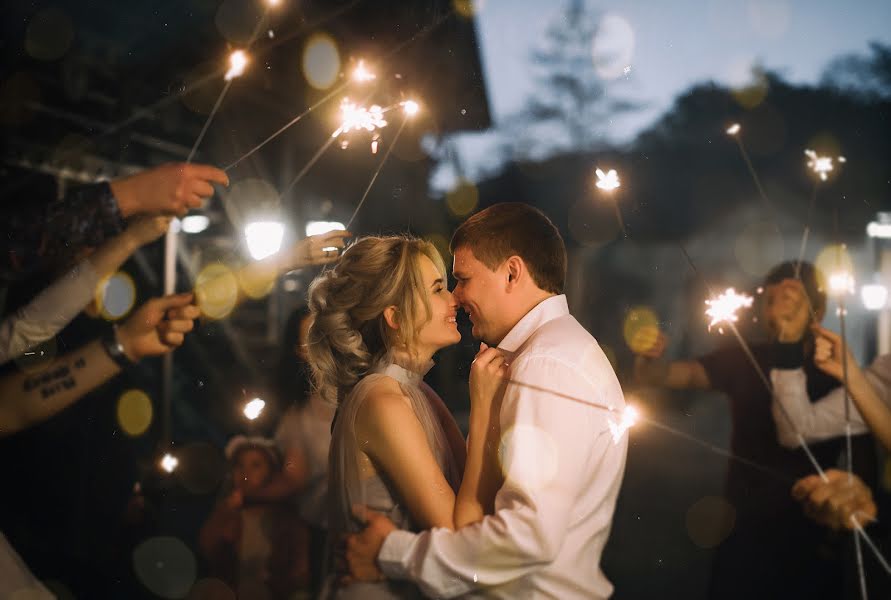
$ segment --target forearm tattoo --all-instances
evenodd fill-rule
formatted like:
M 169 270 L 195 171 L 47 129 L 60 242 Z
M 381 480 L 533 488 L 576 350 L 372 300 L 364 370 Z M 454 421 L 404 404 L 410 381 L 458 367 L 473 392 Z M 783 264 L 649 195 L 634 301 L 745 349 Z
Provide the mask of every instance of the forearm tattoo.
M 68 365 L 61 365 L 53 369 L 32 377 L 26 378 L 23 384 L 23 391 L 28 392 L 39 388 L 42 399 L 47 399 L 62 391 L 73 389 L 77 384 L 72 369 L 78 370 L 83 369 L 86 365 L 86 360 L 82 357 L 76 360 L 70 369 Z

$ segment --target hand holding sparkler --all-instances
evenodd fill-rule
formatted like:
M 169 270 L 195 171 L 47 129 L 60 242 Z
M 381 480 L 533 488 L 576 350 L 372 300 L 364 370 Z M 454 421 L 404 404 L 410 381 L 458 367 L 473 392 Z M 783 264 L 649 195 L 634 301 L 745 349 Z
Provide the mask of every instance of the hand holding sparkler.
M 326 233 L 307 237 L 293 245 L 291 249 L 283 255 L 281 265 L 281 271 L 285 272 L 311 266 L 319 266 L 329 264 L 338 260 L 346 244 L 346 238 L 353 237 L 350 232 L 342 230 L 335 230 Z
M 870 489 L 859 477 L 837 469 L 830 469 L 825 472 L 825 480 L 818 475 L 811 475 L 797 481 L 792 491 L 793 497 L 804 505 L 805 513 L 818 522 L 835 530 L 847 529 L 852 530 L 856 528 L 854 517 L 862 524 L 875 520 L 878 511 Z
M 228 186 L 229 182 L 228 176 L 221 170 L 208 165 L 177 163 L 168 163 L 158 167 L 141 172 L 131 176 L 115 180 L 110 183 L 112 192 L 117 200 L 120 211 L 124 218 L 137 214 L 169 214 L 183 216 L 189 209 L 201 207 L 206 199 L 212 196 L 214 192 L 212 182 Z
M 812 329 L 815 336 L 814 363 L 819 369 L 838 380 L 843 381 L 843 353 L 844 345 L 839 335 L 817 324 L 813 324 Z M 858 364 L 848 348 L 847 353 L 848 375 L 850 379 L 854 379 L 857 375 L 863 376 Z

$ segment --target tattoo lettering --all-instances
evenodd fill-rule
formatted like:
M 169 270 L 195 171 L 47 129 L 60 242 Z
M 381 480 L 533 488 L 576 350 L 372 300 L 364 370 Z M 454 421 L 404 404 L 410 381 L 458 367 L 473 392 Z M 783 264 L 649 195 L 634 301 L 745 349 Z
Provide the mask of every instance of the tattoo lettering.
M 53 370 L 42 373 L 36 376 L 25 379 L 23 386 L 25 392 L 29 392 L 35 389 L 49 384 L 59 379 L 67 377 L 70 375 L 70 371 L 67 365 L 62 365 Z

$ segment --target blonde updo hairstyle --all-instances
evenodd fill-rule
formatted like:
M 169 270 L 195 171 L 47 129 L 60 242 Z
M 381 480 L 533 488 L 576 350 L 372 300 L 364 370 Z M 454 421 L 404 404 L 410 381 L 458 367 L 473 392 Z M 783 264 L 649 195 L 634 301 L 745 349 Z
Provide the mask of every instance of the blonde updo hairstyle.
M 430 242 L 408 236 L 363 237 L 347 248 L 335 266 L 319 275 L 312 283 L 309 290 L 309 308 L 313 319 L 308 336 L 308 356 L 318 393 L 327 402 L 339 403 L 369 370 L 390 352 L 397 349 L 407 351 L 411 357 L 420 330 L 432 317 L 421 269 L 422 256 L 429 258 L 445 279 L 445 268 L 441 255 Z M 395 306 L 396 329 L 389 326 L 384 315 L 385 309 Z

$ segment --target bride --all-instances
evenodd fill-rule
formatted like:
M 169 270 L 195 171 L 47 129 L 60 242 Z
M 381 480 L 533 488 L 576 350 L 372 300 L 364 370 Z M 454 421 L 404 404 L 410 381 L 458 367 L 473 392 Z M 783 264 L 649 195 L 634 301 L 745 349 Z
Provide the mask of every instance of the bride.
M 468 445 L 442 400 L 422 379 L 431 366 L 434 352 L 461 341 L 456 322 L 457 304 L 449 292 L 442 258 L 432 244 L 409 236 L 364 237 L 347 249 L 335 267 L 319 276 L 310 287 L 309 304 L 313 320 L 309 333 L 308 354 L 318 391 L 325 400 L 337 404 L 330 453 L 329 491 L 331 540 L 337 542 L 343 535 L 360 530 L 363 524 L 353 515 L 353 505 L 364 505 L 389 517 L 399 528 L 416 531 L 433 528 L 458 529 L 492 513 L 495 494 L 501 482 L 496 453 L 498 445 L 498 405 L 507 367 L 499 351 L 483 346 L 470 371 L 471 411 Z M 408 582 L 383 581 L 339 586 L 334 591 L 335 598 L 421 598 L 418 588 Z

